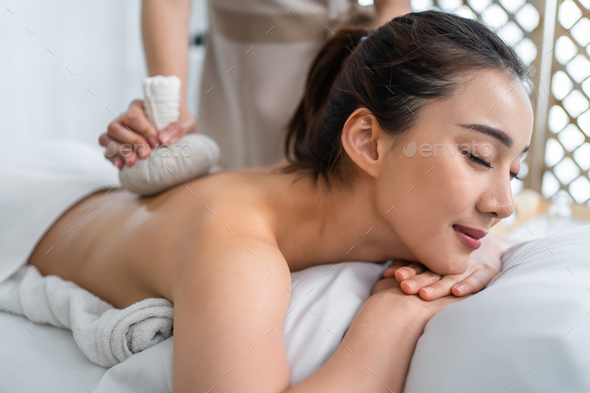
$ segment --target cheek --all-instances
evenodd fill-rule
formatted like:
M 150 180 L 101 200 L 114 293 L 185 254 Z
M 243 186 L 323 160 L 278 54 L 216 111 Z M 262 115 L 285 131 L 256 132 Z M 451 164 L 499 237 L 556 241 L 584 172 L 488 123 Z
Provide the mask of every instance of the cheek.
M 427 209 L 433 218 L 439 220 L 432 223 L 432 239 L 424 250 L 425 258 L 429 259 L 427 266 L 433 271 L 441 275 L 462 274 L 467 268 L 468 260 L 471 252 L 460 244 L 452 228 L 453 223 L 473 217 L 469 210 L 475 209 L 479 193 L 476 183 L 476 176 L 470 172 L 465 157 L 452 157 L 436 158 L 435 167 L 428 176 L 433 175 L 429 187 L 431 191 Z
M 464 273 L 470 253 L 460 245 L 452 229 L 452 224 L 460 220 L 469 210 L 474 208 L 477 200 L 477 188 L 474 184 L 475 176 L 467 169 L 465 159 L 461 157 L 452 157 L 422 158 L 416 161 L 414 170 L 407 172 L 414 174 L 405 179 L 405 184 L 400 184 L 399 188 L 406 191 L 412 188 L 409 193 L 402 192 L 398 199 L 395 224 L 399 236 L 416 258 L 431 270 L 442 275 Z
M 478 197 L 479 191 L 476 183 L 478 177 L 475 171 L 469 167 L 464 157 L 445 157 L 435 159 L 436 163 L 434 168 L 429 175 L 431 175 L 429 187 L 432 191 L 432 194 L 437 196 L 438 200 L 437 206 L 448 215 L 450 220 L 459 219 L 457 216 L 470 209 L 475 207 Z

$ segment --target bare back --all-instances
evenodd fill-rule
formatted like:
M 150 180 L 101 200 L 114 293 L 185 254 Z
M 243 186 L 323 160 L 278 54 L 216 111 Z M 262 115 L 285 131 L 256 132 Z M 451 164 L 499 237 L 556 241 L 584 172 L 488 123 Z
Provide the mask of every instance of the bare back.
M 292 184 L 294 176 L 271 173 L 274 165 L 213 174 L 190 182 L 151 198 L 140 198 L 123 190 L 101 191 L 87 197 L 71 208 L 51 227 L 36 247 L 29 261 L 45 275 L 55 275 L 75 283 L 121 309 L 149 297 L 164 297 L 174 302 L 174 355 L 173 392 L 178 393 L 200 391 L 236 391 L 282 392 L 289 388 L 290 378 L 282 332 L 284 320 L 292 293 L 290 272 L 331 260 L 321 251 L 330 248 L 320 241 L 321 235 L 309 224 L 319 217 L 315 209 L 305 209 L 310 204 L 315 206 L 314 197 L 305 183 Z
M 64 279 L 72 281 L 117 307 L 122 308 L 149 297 L 163 297 L 173 301 L 174 275 L 181 263 L 214 263 L 214 261 L 195 261 L 195 251 L 218 242 L 217 247 L 222 247 L 226 235 L 246 234 L 276 245 L 269 230 L 267 206 L 264 202 L 264 167 L 209 175 L 190 182 L 151 198 L 142 198 L 120 189 L 104 190 L 87 197 L 68 210 L 48 231 L 36 247 L 29 260 L 30 264 L 36 266 L 43 275 L 56 275 Z

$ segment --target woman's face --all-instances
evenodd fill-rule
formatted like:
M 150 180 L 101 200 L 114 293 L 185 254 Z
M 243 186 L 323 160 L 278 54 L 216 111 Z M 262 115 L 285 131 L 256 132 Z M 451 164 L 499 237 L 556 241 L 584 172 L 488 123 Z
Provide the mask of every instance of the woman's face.
M 384 162 L 377 181 L 378 206 L 386 210 L 395 205 L 386 217 L 395 233 L 415 258 L 434 272 L 442 275 L 463 273 L 466 269 L 469 256 L 481 243 L 481 239 L 500 219 L 510 216 L 515 210 L 509 181 L 519 172 L 523 155 L 529 145 L 533 124 L 533 114 L 530 102 L 522 83 L 501 71 L 482 71 L 463 86 L 454 97 L 432 103 L 423 109 L 415 127 L 405 135 L 403 141 L 397 143 Z

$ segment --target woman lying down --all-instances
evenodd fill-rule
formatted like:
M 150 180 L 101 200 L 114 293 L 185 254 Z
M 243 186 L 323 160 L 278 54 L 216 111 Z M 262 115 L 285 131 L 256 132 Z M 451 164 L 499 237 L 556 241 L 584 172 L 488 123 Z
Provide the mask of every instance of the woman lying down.
M 27 261 L 45 275 L 56 275 L 77 284 L 120 309 L 154 296 L 174 302 L 174 392 L 292 392 L 357 392 L 402 391 L 412 353 L 427 321 L 444 307 L 482 289 L 501 270 L 500 259 L 506 243 L 486 235 L 491 227 L 514 211 L 510 182 L 516 176 L 532 135 L 533 114 L 527 93 L 526 69 L 515 52 L 479 22 L 440 12 L 430 11 L 397 17 L 368 35 L 366 29 L 346 28 L 337 32 L 320 50 L 309 73 L 304 97 L 288 127 L 286 146 L 290 159 L 269 166 L 214 173 L 150 198 L 140 198 L 126 191 L 116 189 L 87 196 L 65 212 L 45 234 Z M 381 262 L 396 259 L 372 291 L 332 357 L 311 376 L 292 388 L 281 330 L 291 294 L 290 272 L 320 264 L 354 261 Z

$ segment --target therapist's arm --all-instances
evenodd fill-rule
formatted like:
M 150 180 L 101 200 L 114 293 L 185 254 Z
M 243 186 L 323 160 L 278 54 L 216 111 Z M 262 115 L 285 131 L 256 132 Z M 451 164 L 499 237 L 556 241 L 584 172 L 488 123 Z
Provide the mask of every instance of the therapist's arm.
M 179 109 L 180 115 L 178 121 L 166 127 L 165 131 L 159 134 L 159 142 L 164 143 L 170 143 L 174 140 L 180 139 L 185 133 L 196 131 L 196 121 L 194 117 L 194 108 L 188 108 L 186 101 L 187 74 L 190 43 L 189 32 L 190 0 L 143 0 L 141 17 L 143 45 L 149 76 L 164 75 L 177 75 L 181 80 L 180 105 Z
M 384 24 L 392 20 L 393 18 L 404 15 L 412 11 L 411 7 L 410 0 L 374 0 L 374 4 L 376 11 L 376 16 L 369 27 L 371 28 L 375 28 Z
M 125 164 L 133 166 L 138 158 L 145 158 L 149 156 L 152 148 L 161 143 L 168 144 L 179 139 L 186 133 L 196 131 L 196 119 L 192 114 L 195 108 L 189 113 L 186 102 L 186 90 L 188 59 L 190 44 L 188 29 L 190 10 L 190 0 L 143 0 L 142 5 L 141 19 L 143 43 L 149 76 L 164 75 L 176 75 L 182 80 L 180 98 L 179 117 L 177 121 L 168 125 L 162 130 L 157 130 L 148 120 L 144 111 L 143 101 L 138 99 L 132 102 L 126 112 L 121 115 L 110 123 L 106 132 L 100 136 L 99 143 L 111 152 L 106 157 L 120 169 Z
M 149 76 L 164 75 L 177 75 L 182 81 L 180 107 L 181 113 L 185 113 L 188 109 L 186 105 L 186 89 L 188 58 L 190 43 L 188 32 L 188 27 L 190 11 L 190 0 L 143 0 L 141 18 L 143 44 Z

